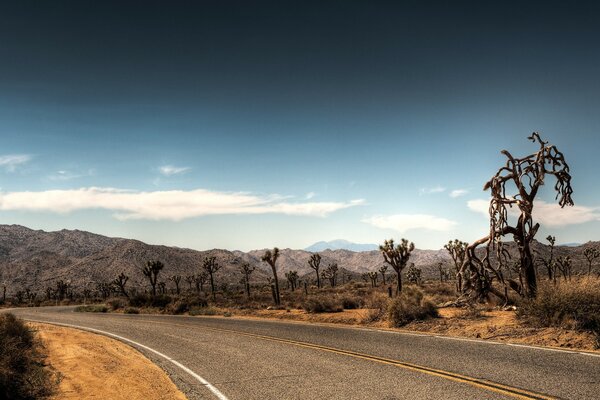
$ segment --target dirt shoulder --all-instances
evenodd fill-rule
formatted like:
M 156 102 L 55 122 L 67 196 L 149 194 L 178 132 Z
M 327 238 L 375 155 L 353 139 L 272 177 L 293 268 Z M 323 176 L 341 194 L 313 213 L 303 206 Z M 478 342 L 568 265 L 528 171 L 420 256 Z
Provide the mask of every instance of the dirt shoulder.
M 59 373 L 61 378 L 57 395 L 52 399 L 61 400 L 72 400 L 84 398 L 142 400 L 166 399 L 185 400 L 186 396 L 179 390 L 161 369 L 136 350 L 116 340 L 99 335 L 74 329 L 39 323 L 29 323 L 37 332 L 46 349 L 48 363 Z

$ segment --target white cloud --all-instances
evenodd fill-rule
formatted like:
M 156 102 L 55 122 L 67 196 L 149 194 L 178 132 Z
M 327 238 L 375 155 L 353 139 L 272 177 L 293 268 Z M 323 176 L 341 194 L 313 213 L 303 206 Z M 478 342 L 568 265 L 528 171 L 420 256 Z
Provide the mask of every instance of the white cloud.
M 0 167 L 4 167 L 8 172 L 14 172 L 18 166 L 26 163 L 30 161 L 32 157 L 31 155 L 21 154 L 11 154 L 9 155 L 4 155 L 0 156 Z
M 446 188 L 439 186 L 435 186 L 437 187 L 426 188 L 422 188 L 418 191 L 420 195 L 433 194 L 445 192 Z
M 410 230 L 417 229 L 421 229 L 437 231 L 450 231 L 458 222 L 430 215 L 420 214 L 397 214 L 388 216 L 380 215 L 367 218 L 361 221 L 383 229 L 391 229 L 403 233 Z
M 308 200 L 313 198 L 314 196 L 315 198 L 316 193 L 314 192 L 310 192 L 306 194 L 305 197 Z
M 190 170 L 190 168 L 188 167 L 178 167 L 171 165 L 165 165 L 160 167 L 159 166 L 159 171 L 162 175 L 166 176 L 170 176 L 179 174 L 184 173 Z
M 76 189 L 0 193 L 0 210 L 42 211 L 60 213 L 91 209 L 105 209 L 115 211 L 115 218 L 122 220 L 139 219 L 180 221 L 184 219 L 208 215 L 239 214 L 265 214 L 269 213 L 324 217 L 335 211 L 364 204 L 362 199 L 345 202 L 289 202 L 287 198 L 277 195 L 260 196 L 242 192 L 219 192 L 201 189 L 187 191 L 179 190 L 142 192 L 138 191 L 91 187 Z
M 557 227 L 580 224 L 592 221 L 600 221 L 600 208 L 575 205 L 571 207 L 567 206 L 562 208 L 556 203 L 548 203 L 542 200 L 538 200 L 534 202 L 533 216 L 534 222 L 539 222 L 542 226 Z M 471 200 L 467 202 L 469 209 L 489 217 L 489 200 L 478 199 L 476 200 Z M 519 215 L 518 207 L 514 206 L 509 209 L 509 215 L 515 216 Z
M 463 196 L 467 194 L 468 192 L 468 190 L 464 189 L 454 189 L 456 190 L 452 190 L 449 194 L 450 197 L 455 198 Z
M 90 176 L 94 175 L 94 170 L 89 170 L 83 173 L 75 173 L 71 171 L 65 170 L 60 170 L 53 174 L 48 176 L 48 179 L 54 181 L 66 181 L 83 177 Z

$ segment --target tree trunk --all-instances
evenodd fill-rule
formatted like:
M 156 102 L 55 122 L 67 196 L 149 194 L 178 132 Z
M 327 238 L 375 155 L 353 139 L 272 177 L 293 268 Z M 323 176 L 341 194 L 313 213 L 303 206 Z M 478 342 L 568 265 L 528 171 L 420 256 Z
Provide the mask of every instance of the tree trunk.
M 274 275 L 275 284 L 276 300 L 275 299 L 276 305 L 280 305 L 280 294 L 278 280 L 277 272 L 275 266 L 272 266 L 273 275 Z
M 211 292 L 212 293 L 213 301 L 216 301 L 216 296 L 214 284 L 213 274 L 211 273 L 209 274 L 210 278 Z
M 531 298 L 535 298 L 537 293 L 537 283 L 535 267 L 533 261 L 533 259 L 529 245 L 529 243 L 525 242 L 521 254 L 521 269 L 524 273 L 525 283 L 525 289 L 527 297 Z
M 402 281 L 401 272 L 399 269 L 397 272 L 397 290 L 396 294 L 397 296 L 401 293 L 402 289 Z

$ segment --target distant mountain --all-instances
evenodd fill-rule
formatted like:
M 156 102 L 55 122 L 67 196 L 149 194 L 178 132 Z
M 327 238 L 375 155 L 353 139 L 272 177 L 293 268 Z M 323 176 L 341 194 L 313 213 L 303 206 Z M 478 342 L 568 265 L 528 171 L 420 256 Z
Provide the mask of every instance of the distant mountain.
M 573 242 L 571 243 L 566 243 L 560 244 L 557 246 L 573 247 L 577 247 L 582 245 L 582 243 Z
M 111 281 L 122 272 L 130 277 L 129 284 L 133 286 L 148 286 L 140 270 L 148 260 L 160 260 L 166 265 L 159 279 L 172 287 L 167 278 L 173 275 L 187 276 L 200 273 L 202 262 L 206 256 L 215 256 L 222 267 L 216 275 L 217 282 L 237 285 L 241 279 L 240 265 L 246 262 L 257 268 L 251 276 L 251 282 L 255 284 L 265 283 L 271 274 L 270 269 L 261 259 L 265 249 L 246 252 L 215 249 L 204 251 L 157 245 L 150 245 L 137 240 L 108 237 L 78 230 L 64 230 L 53 232 L 34 230 L 18 225 L 0 225 L 0 285 L 6 283 L 9 296 L 17 290 L 29 289 L 40 291 L 49 286 L 55 286 L 58 279 L 67 281 L 80 290 L 85 284 L 94 288 L 97 283 Z M 322 258 L 321 266 L 324 270 L 329 263 L 337 263 L 340 270 L 358 280 L 361 273 L 375 270 L 383 265 L 383 258 L 379 250 L 357 251 L 345 249 L 327 249 L 350 243 L 345 241 L 326 242 L 325 249 L 318 243 L 304 250 L 281 249 L 277 264 L 279 275 L 283 281 L 286 272 L 296 270 L 302 278 L 314 279 L 314 272 L 307 264 L 312 252 L 318 251 Z M 450 267 L 451 261 L 446 250 L 425 250 L 415 249 L 409 260 L 422 270 L 424 278 L 437 278 L 439 263 Z M 570 256 L 573 261 L 574 271 L 587 271 L 587 264 L 582 252 L 589 247 L 600 247 L 600 242 L 589 242 L 577 247 L 559 246 L 554 249 L 555 256 Z M 533 247 L 535 257 L 548 258 L 549 246 L 535 241 Z M 517 251 L 514 243 L 509 243 L 507 247 L 511 254 L 516 255 Z M 360 245 L 374 250 L 376 245 Z M 539 274 L 544 275 L 544 269 L 540 267 Z
M 321 241 L 314 244 L 304 249 L 305 251 L 314 252 L 320 252 L 326 250 L 347 250 L 357 252 L 370 251 L 374 250 L 378 250 L 378 245 L 374 244 L 359 244 L 340 239 L 339 240 L 325 241 Z

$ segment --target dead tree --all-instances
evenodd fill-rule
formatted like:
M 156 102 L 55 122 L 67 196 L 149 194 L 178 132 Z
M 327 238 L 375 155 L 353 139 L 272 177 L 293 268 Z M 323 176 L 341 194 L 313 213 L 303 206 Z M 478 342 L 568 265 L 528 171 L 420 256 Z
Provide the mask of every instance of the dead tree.
M 378 270 L 382 277 L 382 283 L 385 287 L 386 283 L 386 273 L 388 269 L 388 266 L 386 265 L 381 266 Z
M 129 277 L 122 272 L 119 276 L 112 281 L 112 283 L 119 291 L 122 295 L 128 298 L 129 298 L 129 296 L 126 290 L 126 285 L 129 279 Z
M 317 278 L 317 288 L 321 288 L 320 276 L 319 269 L 320 269 L 321 257 L 318 253 L 314 253 L 316 254 L 312 254 L 308 262 L 310 268 L 314 270 L 316 274 Z
M 586 258 L 588 262 L 588 276 L 591 275 L 593 264 L 594 261 L 598 258 L 600 258 L 600 251 L 596 248 L 589 247 L 584 250 L 584 255 Z
M 467 247 L 465 260 L 461 268 L 463 279 L 468 278 L 468 284 L 462 289 L 470 299 L 477 298 L 483 301 L 491 292 L 507 301 L 507 285 L 500 268 L 510 256 L 503 244 L 503 238 L 507 235 L 512 235 L 517 246 L 519 259 L 524 277 L 523 295 L 532 298 L 537 294 L 537 282 L 531 245 L 540 225 L 533 222 L 532 214 L 535 198 L 547 175 L 556 177 L 555 189 L 558 203 L 561 208 L 573 205 L 569 169 L 563 154 L 554 145 L 550 145 L 541 139 L 538 133 L 534 132 L 529 138 L 532 142 L 540 144 L 538 151 L 521 158 L 515 158 L 506 150 L 501 151 L 508 161 L 484 186 L 484 190 L 491 190 L 491 198 L 489 206 L 490 230 L 488 235 L 472 243 Z M 509 222 L 509 209 L 514 206 L 518 209 L 518 217 L 512 226 Z M 492 282 L 497 279 L 505 288 L 504 294 L 494 288 Z M 476 252 L 478 247 L 485 245 L 482 258 Z M 496 260 L 493 266 L 491 256 L 491 251 L 495 251 Z M 506 192 L 514 186 L 517 192 L 512 195 Z
M 182 277 L 179 275 L 173 275 L 171 276 L 167 279 L 175 284 L 176 294 L 179 295 L 180 293 L 180 284 Z
M 279 250 L 276 246 L 272 251 L 267 249 L 261 259 L 263 261 L 267 263 L 271 268 L 273 274 L 275 294 L 274 298 L 275 302 L 275 305 L 279 306 L 281 303 L 278 278 L 276 266 L 276 262 L 279 256 Z
M 156 260 L 157 261 L 147 261 L 147 264 L 142 270 L 143 275 L 147 278 L 152 288 L 152 294 L 155 298 L 156 294 L 156 287 L 158 282 L 158 278 L 160 271 L 164 268 L 164 264 L 160 261 Z
M 255 271 L 255 267 L 250 265 L 249 263 L 241 263 L 243 264 L 239 267 L 243 275 L 243 283 L 247 297 L 248 298 L 250 298 L 250 275 Z
M 222 267 L 217 263 L 215 255 L 210 257 L 206 257 L 203 262 L 203 270 L 207 273 L 210 280 L 211 292 L 213 300 L 216 301 L 216 294 L 215 289 L 214 274 Z
M 379 246 L 379 248 L 382 253 L 386 263 L 392 266 L 396 273 L 397 277 L 397 288 L 396 295 L 400 295 L 402 288 L 402 281 L 401 274 L 408 262 L 411 254 L 415 247 L 414 243 L 402 238 L 400 244 L 395 245 L 394 240 L 390 239 L 391 240 L 385 240 L 384 244 Z
M 453 240 L 455 241 L 449 241 L 444 247 L 449 253 L 453 261 L 455 268 L 455 275 L 457 280 L 456 284 L 457 292 L 462 293 L 462 286 L 463 279 L 461 271 L 462 264 L 463 264 L 465 259 L 468 243 L 462 241 L 458 239 Z

